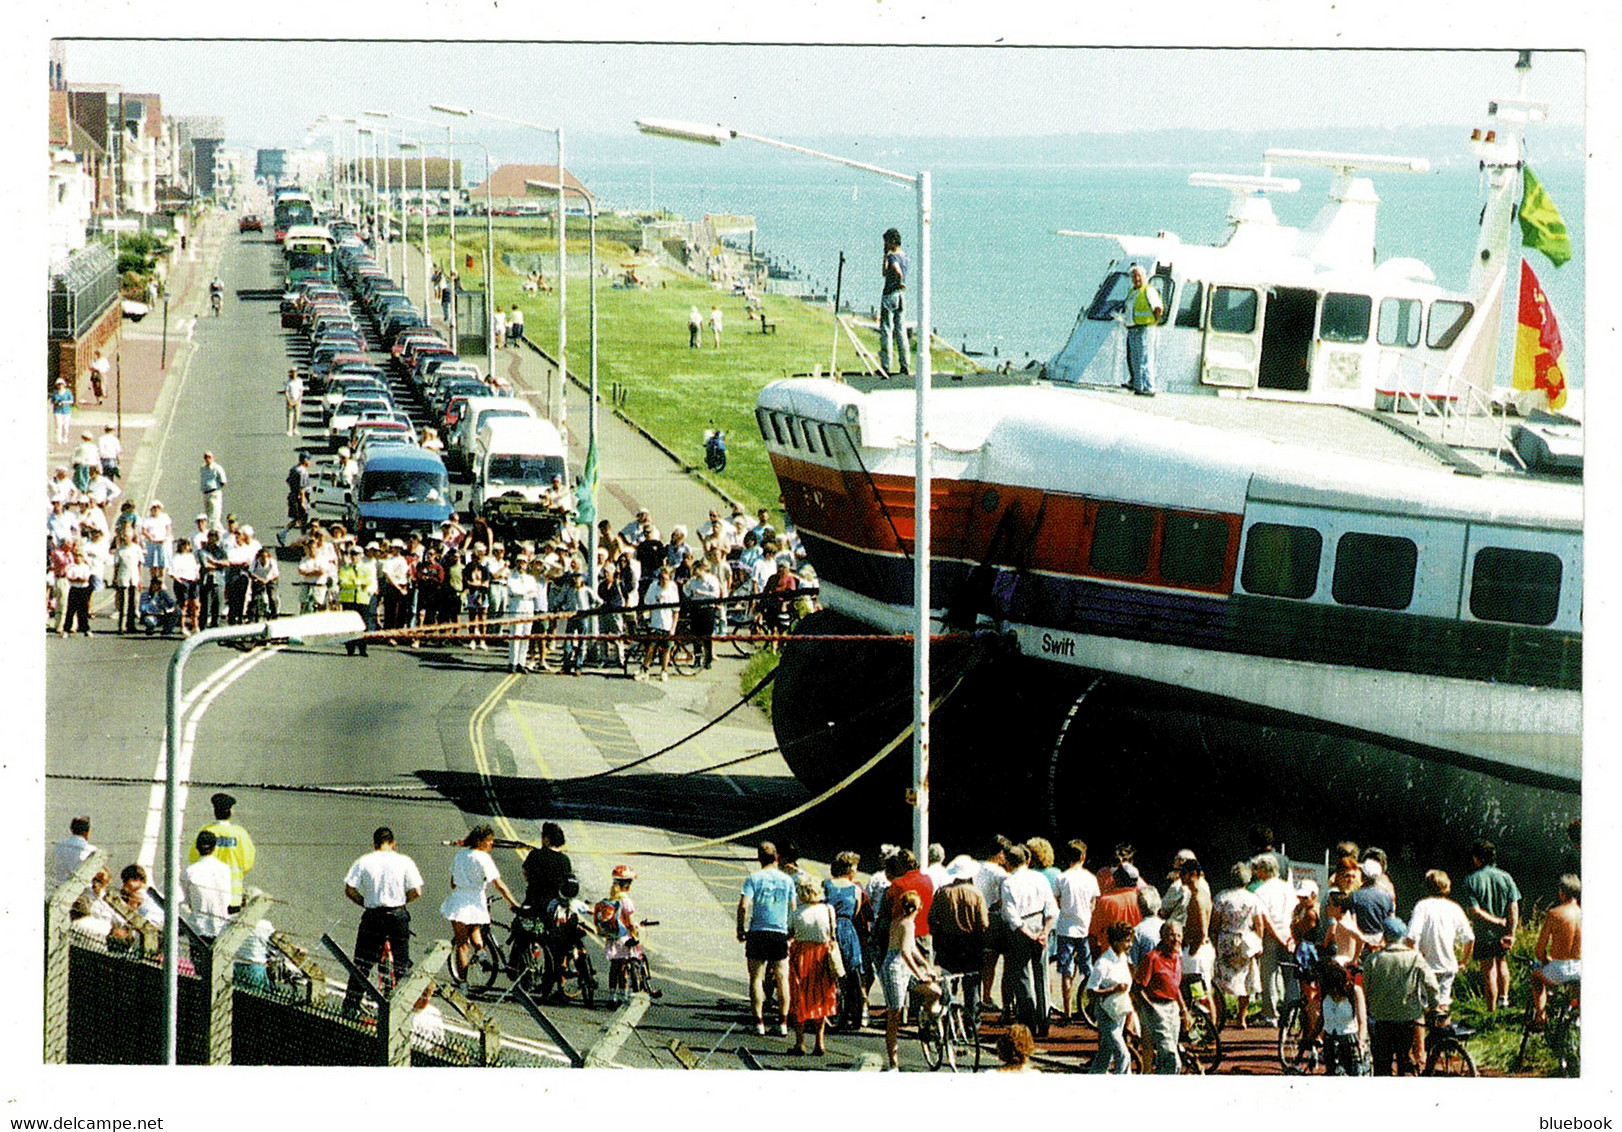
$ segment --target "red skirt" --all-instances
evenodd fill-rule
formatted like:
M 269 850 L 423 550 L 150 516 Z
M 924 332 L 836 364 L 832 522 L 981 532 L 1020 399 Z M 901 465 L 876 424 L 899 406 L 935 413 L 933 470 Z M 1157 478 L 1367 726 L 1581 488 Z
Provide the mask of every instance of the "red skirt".
M 791 991 L 790 1017 L 798 1023 L 828 1018 L 837 1011 L 837 986 L 828 969 L 827 957 L 830 944 L 791 941 L 789 959 Z

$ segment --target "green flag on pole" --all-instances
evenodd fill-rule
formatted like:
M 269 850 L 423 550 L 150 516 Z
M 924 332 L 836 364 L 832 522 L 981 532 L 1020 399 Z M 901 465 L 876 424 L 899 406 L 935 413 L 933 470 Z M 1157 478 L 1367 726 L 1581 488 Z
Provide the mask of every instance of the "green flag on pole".
M 1557 268 L 1572 258 L 1571 245 L 1566 225 L 1548 193 L 1530 167 L 1523 167 L 1524 185 L 1519 217 L 1523 246 L 1542 251 Z
M 577 521 L 590 527 L 594 527 L 597 520 L 595 501 L 598 476 L 598 455 L 595 439 L 589 450 L 581 481 L 575 490 L 577 513 Z

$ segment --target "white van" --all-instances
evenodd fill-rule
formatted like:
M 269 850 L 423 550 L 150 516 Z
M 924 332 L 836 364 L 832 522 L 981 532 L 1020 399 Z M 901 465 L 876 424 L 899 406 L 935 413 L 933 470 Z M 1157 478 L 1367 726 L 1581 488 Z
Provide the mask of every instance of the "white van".
M 446 454 L 450 461 L 475 473 L 473 453 L 480 430 L 487 421 L 507 417 L 538 419 L 538 413 L 526 398 L 512 396 L 469 397 L 459 418 L 445 438 Z
M 567 484 L 567 473 L 563 441 L 557 428 L 547 420 L 496 416 L 485 423 L 479 431 L 470 464 L 474 479 L 471 508 L 500 530 L 520 529 L 519 537 L 550 538 L 562 516 L 549 497 L 554 478 Z

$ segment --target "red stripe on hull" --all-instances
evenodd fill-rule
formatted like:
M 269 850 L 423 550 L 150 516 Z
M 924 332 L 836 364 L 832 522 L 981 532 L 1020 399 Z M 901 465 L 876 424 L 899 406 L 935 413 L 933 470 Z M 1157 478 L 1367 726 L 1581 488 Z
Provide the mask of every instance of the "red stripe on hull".
M 1100 572 L 1089 561 L 1093 533 L 1103 501 L 1036 488 L 943 478 L 932 480 L 932 554 L 940 557 L 1076 576 L 1110 578 L 1224 595 L 1231 591 L 1237 560 L 1241 516 L 1199 512 L 1228 528 L 1221 581 L 1207 586 L 1162 578 L 1158 572 L 1164 524 L 1156 520 L 1147 553 L 1148 567 L 1141 574 L 1119 575 Z M 914 535 L 914 480 L 910 477 L 845 471 L 775 453 L 770 455 L 788 515 L 796 526 L 857 548 L 894 554 L 911 552 Z

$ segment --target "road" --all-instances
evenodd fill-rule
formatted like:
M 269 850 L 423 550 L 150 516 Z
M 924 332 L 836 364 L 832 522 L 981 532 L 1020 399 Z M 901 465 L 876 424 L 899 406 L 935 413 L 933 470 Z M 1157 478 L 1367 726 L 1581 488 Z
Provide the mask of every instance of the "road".
M 764 823 L 799 804 L 807 794 L 771 753 L 710 773 L 689 773 L 773 747 L 770 728 L 747 707 L 668 754 L 621 774 L 581 781 L 675 743 L 736 704 L 740 660 L 728 657 L 702 676 L 648 685 L 613 675 L 510 677 L 501 652 L 474 653 L 460 647 L 372 648 L 370 658 L 349 658 L 334 644 L 205 649 L 188 666 L 182 808 L 187 838 L 211 819 L 209 795 L 228 788 L 260 851 L 249 881 L 275 898 L 274 923 L 319 952 L 322 932 L 350 947 L 358 912 L 341 894 L 346 866 L 369 848 L 372 828 L 387 823 L 421 867 L 429 889 L 413 915 L 421 946 L 449 935 L 437 913 L 453 850 L 444 845 L 477 821 L 491 820 L 502 837 L 538 842 L 541 821 L 560 820 L 587 900 L 606 892 L 613 865 L 632 862 L 640 874 L 634 892 L 644 917 L 660 920 L 648 949 L 664 994 L 617 1056 L 618 1065 L 673 1067 L 673 1037 L 717 1066 L 739 1068 L 738 1047 L 770 1062 L 783 1057 L 786 1041 L 754 1036 L 745 1023 L 744 965 L 731 920 L 739 886 L 752 864 L 751 839 L 723 840 L 681 857 L 682 848 Z M 267 238 L 230 232 L 221 244 L 219 272 L 229 291 L 222 317 L 197 320 L 191 353 L 170 378 L 138 458 L 147 482 L 131 493 L 162 499 L 180 531 L 189 531 L 201 504 L 196 477 L 202 451 L 210 449 L 229 474 L 224 506 L 269 542 L 284 519 L 283 480 L 297 443 L 285 434 L 280 390 L 294 339 L 279 328 L 277 251 Z M 88 813 L 112 865 L 160 860 L 159 829 L 164 674 L 174 641 L 118 637 L 108 616 L 92 638 L 48 639 L 46 834 L 54 841 L 73 814 Z M 603 513 L 617 525 L 650 498 L 674 521 L 701 522 L 708 498 L 656 450 L 619 425 L 603 439 L 608 477 Z M 608 1025 L 609 1010 L 557 1007 L 548 1012 L 578 1049 L 590 1048 Z M 874 1065 L 883 1039 L 872 1034 L 835 1039 L 827 1068 Z M 808 860 L 827 862 L 847 832 L 828 827 L 820 838 L 798 829 Z M 540 1037 L 529 1017 L 510 1005 L 498 1011 L 504 1033 Z M 519 857 L 501 849 L 497 864 L 517 883 Z M 878 832 L 849 830 L 850 845 L 871 849 Z

